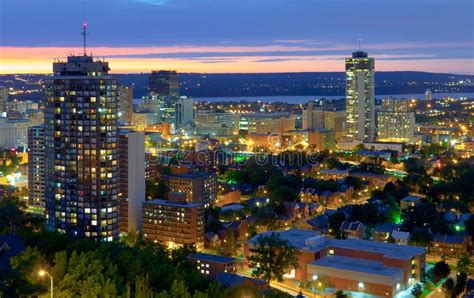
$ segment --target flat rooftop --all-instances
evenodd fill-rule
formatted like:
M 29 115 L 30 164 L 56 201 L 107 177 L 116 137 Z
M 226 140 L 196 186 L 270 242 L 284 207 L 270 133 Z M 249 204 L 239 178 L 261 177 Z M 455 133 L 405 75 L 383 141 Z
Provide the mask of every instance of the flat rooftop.
M 349 257 L 337 256 L 327 256 L 320 259 L 314 261 L 308 264 L 315 266 L 328 267 L 341 270 L 356 272 L 360 272 L 370 274 L 383 276 L 394 277 L 403 274 L 403 270 L 400 268 L 392 267 L 388 267 L 384 266 L 381 262 L 369 260 L 353 258 Z M 356 274 L 348 277 L 357 278 Z
M 197 260 L 203 260 L 211 262 L 225 263 L 229 263 L 235 261 L 235 259 L 231 257 L 216 255 L 204 253 L 195 253 L 189 256 Z
M 406 245 L 399 245 L 391 243 L 387 243 L 376 241 L 353 239 L 337 240 L 339 239 L 332 239 L 327 241 L 329 242 L 328 246 L 351 249 L 368 252 L 374 253 L 378 253 L 382 254 L 386 257 L 400 259 L 410 259 L 415 256 L 422 254 L 425 252 L 424 248 Z
M 247 242 L 251 244 L 257 244 L 258 237 L 268 235 L 272 233 L 276 233 L 280 235 L 281 239 L 287 240 L 293 247 L 306 251 L 317 252 L 325 248 L 342 248 L 373 253 L 381 254 L 388 258 L 403 259 L 410 259 L 425 252 L 424 248 L 406 245 L 400 245 L 375 241 L 355 239 L 347 239 L 343 240 L 335 239 L 328 239 L 320 235 L 316 231 L 301 229 L 291 229 L 284 231 L 270 231 L 256 235 Z M 323 237 L 322 241 L 315 242 L 315 245 L 306 245 L 305 241 L 310 238 L 316 236 Z
M 258 238 L 264 236 L 271 235 L 273 232 L 279 235 L 281 239 L 288 241 L 293 247 L 298 248 L 303 248 L 305 245 L 305 240 L 315 236 L 319 236 L 319 233 L 315 231 L 299 229 L 291 229 L 283 231 L 269 231 L 256 235 L 248 241 L 251 244 L 258 244 Z
M 201 203 L 183 202 L 184 203 L 170 201 L 166 200 L 158 199 L 153 199 L 155 200 L 151 200 L 143 202 L 143 204 L 150 205 L 158 205 L 174 207 L 187 208 L 192 208 L 202 206 L 202 204 Z

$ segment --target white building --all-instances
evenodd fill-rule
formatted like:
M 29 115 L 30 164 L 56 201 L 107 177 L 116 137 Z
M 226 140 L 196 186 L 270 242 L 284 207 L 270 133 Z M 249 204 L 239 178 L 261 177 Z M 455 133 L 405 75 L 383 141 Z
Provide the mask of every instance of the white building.
M 32 125 L 29 120 L 21 119 L 14 119 L 0 118 L 0 147 L 5 148 L 17 148 L 21 147 L 26 148 L 28 147 L 28 127 Z
M 346 121 L 347 135 L 350 138 L 363 141 L 373 141 L 375 137 L 375 117 L 374 80 L 374 59 L 369 57 L 366 52 L 359 51 L 352 53 L 352 58 L 346 58 L 345 64 L 346 68 L 346 103 L 347 117 Z
M 377 140 L 383 142 L 405 142 L 412 141 L 414 137 L 415 127 L 415 115 L 411 108 L 411 104 L 410 100 L 404 99 L 398 99 L 388 98 L 382 100 L 382 109 L 377 112 Z
M 195 111 L 194 113 L 193 98 L 182 97 L 176 101 L 175 104 L 175 128 L 178 129 L 185 127 L 187 125 L 194 125 Z
M 142 204 L 145 200 L 145 136 L 144 132 L 121 132 L 119 138 L 120 138 L 119 151 L 119 172 L 120 180 L 119 184 L 121 200 L 125 200 L 128 202 L 127 207 L 128 223 L 127 221 L 128 232 L 134 232 L 141 231 L 141 226 L 142 220 L 141 216 L 142 212 Z

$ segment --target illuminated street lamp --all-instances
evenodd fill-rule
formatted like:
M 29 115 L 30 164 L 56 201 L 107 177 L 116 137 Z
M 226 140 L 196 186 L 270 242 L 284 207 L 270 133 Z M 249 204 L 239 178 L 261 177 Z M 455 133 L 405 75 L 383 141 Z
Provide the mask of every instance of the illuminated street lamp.
M 50 292 L 51 298 L 55 297 L 54 296 L 54 289 L 53 291 L 54 287 L 53 278 L 48 272 L 44 270 L 40 270 L 38 273 L 40 277 L 44 277 L 46 274 L 50 279 L 50 288 L 51 288 Z

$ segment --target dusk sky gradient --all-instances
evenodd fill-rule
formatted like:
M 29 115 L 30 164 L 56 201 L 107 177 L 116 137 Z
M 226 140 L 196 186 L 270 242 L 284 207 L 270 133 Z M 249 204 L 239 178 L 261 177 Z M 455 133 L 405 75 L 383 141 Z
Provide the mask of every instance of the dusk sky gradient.
M 88 52 L 108 60 L 113 72 L 145 72 L 155 69 L 176 69 L 182 72 L 279 72 L 316 71 L 344 71 L 343 59 L 358 47 L 358 37 L 362 38 L 362 48 L 376 59 L 376 70 L 382 71 L 409 70 L 474 74 L 474 1 L 470 0 L 382 0 L 154 0 L 0 0 L 0 73 L 50 73 L 53 58 L 63 58 L 71 53 L 81 54 L 81 27 L 84 20 L 88 23 Z

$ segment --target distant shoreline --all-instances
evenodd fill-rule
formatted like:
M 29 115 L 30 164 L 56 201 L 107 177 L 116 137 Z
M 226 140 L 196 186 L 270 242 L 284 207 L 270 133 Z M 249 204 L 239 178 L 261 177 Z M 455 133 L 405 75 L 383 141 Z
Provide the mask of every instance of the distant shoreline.
M 251 102 L 259 101 L 266 102 L 285 102 L 293 104 L 307 103 L 309 100 L 322 99 L 342 99 L 345 97 L 344 95 L 336 96 L 316 95 L 310 96 L 303 95 L 305 96 L 259 96 L 237 97 L 192 97 L 196 101 L 221 102 L 238 102 L 242 101 Z M 474 92 L 470 93 L 459 93 L 451 92 L 449 93 L 434 93 L 432 96 L 433 99 L 441 99 L 445 97 L 452 97 L 457 99 L 462 98 L 474 98 Z M 388 95 L 376 95 L 375 97 L 379 99 L 382 98 L 392 97 L 401 99 L 402 98 L 411 98 L 425 100 L 425 94 L 390 94 Z

